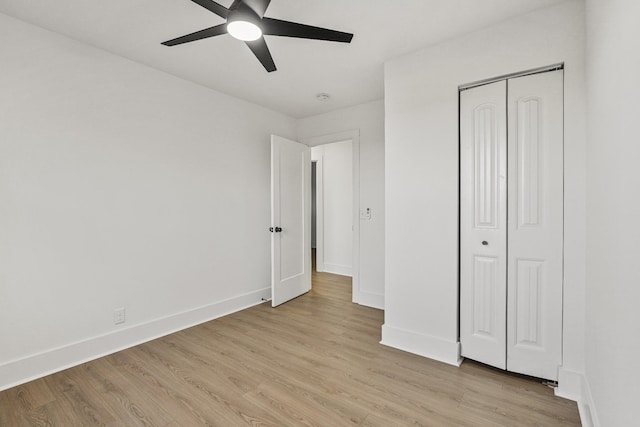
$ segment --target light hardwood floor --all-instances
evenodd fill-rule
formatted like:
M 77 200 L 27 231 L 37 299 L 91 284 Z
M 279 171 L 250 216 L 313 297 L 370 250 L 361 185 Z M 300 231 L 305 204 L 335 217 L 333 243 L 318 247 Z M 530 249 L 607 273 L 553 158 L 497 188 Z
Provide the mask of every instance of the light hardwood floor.
M 350 278 L 315 272 L 312 292 L 275 309 L 263 304 L 79 366 L 0 393 L 0 426 L 194 426 L 201 425 L 224 426 L 338 426 L 351 425 L 374 426 L 579 426 L 579 417 L 575 403 L 554 396 L 551 389 L 532 380 L 508 374 L 469 361 L 457 368 L 380 345 L 380 328 L 383 322 L 383 311 L 351 304 Z

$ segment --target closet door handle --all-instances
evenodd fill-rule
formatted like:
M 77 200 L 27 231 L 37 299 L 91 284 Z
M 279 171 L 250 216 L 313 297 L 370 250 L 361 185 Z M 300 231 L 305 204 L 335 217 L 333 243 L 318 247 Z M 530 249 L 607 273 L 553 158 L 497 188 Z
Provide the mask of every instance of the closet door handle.
M 486 241 L 482 241 L 482 245 L 487 246 L 488 244 L 488 242 Z

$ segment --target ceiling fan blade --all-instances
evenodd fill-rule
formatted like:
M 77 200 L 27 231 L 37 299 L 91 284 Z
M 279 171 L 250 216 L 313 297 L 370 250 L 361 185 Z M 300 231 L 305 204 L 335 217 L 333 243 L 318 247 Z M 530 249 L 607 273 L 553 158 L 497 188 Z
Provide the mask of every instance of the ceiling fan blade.
M 223 6 L 211 0 L 191 0 L 195 3 L 207 9 L 217 15 L 221 17 L 226 19 L 228 15 L 229 10 Z
M 272 0 L 236 0 L 243 3 L 254 11 L 261 18 L 263 17 L 271 1 Z
M 202 30 L 186 35 L 170 40 L 161 43 L 166 46 L 173 46 L 207 38 L 225 34 L 227 33 L 226 28 L 226 24 L 222 24 Z
M 267 71 L 270 72 L 276 71 L 277 69 L 274 62 L 267 45 L 263 37 L 261 37 L 254 41 L 249 41 L 245 42 L 250 49 L 262 64 Z
M 353 34 L 297 23 L 270 18 L 262 18 L 262 27 L 264 35 L 270 35 L 291 37 L 311 39 L 322 40 L 337 42 L 350 43 L 353 37 Z

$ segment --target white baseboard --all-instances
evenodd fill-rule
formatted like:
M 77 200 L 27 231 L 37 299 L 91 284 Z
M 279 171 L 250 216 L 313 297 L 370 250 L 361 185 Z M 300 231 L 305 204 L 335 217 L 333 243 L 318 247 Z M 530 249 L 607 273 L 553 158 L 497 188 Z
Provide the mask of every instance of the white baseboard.
M 352 277 L 352 267 L 343 265 L 327 263 L 325 262 L 322 267 L 323 267 L 323 272 L 325 272 L 339 275 Z
M 596 410 L 593 398 L 589 384 L 585 377 L 583 377 L 583 393 L 582 391 L 583 399 L 578 402 L 578 406 L 583 427 L 600 427 L 601 425 L 598 419 Z
M 377 309 L 384 310 L 384 295 L 354 290 L 353 291 L 353 302 L 358 304 Z
M 558 386 L 555 390 L 555 395 L 561 397 L 578 402 L 582 400 L 583 386 L 584 377 L 582 373 L 577 372 L 565 369 L 561 367 L 558 372 Z
M 460 342 L 450 341 L 416 332 L 390 326 L 386 324 L 382 326 L 382 337 L 381 344 L 436 360 L 452 365 L 457 366 L 461 365 L 462 359 L 460 356 Z
M 262 298 L 270 299 L 272 289 L 268 287 L 191 310 L 179 313 L 105 334 L 81 341 L 72 343 L 12 361 L 0 365 L 0 391 L 8 389 L 45 376 L 143 343 L 250 307 L 262 303 Z
M 585 376 L 581 373 L 560 368 L 558 379 L 558 386 L 555 390 L 555 395 L 564 398 L 576 401 L 579 411 L 582 427 L 600 427 L 595 410 L 590 388 Z

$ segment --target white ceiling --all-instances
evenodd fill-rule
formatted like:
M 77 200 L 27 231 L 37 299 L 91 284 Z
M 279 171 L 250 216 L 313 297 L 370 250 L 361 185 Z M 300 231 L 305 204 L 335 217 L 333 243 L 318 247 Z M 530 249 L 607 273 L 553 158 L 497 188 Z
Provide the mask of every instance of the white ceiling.
M 0 0 L 0 12 L 87 43 L 124 57 L 199 84 L 298 118 L 383 98 L 383 63 L 389 59 L 498 22 L 564 0 L 273 0 L 265 16 L 355 33 L 352 44 L 347 44 L 269 36 L 265 37 L 279 71 L 268 73 L 243 43 L 226 35 L 170 48 L 160 45 L 163 41 L 221 23 L 222 19 L 189 0 Z M 331 99 L 327 102 L 318 102 L 315 95 L 322 92 L 330 93 Z M 219 0 L 227 8 L 233 0 Z

